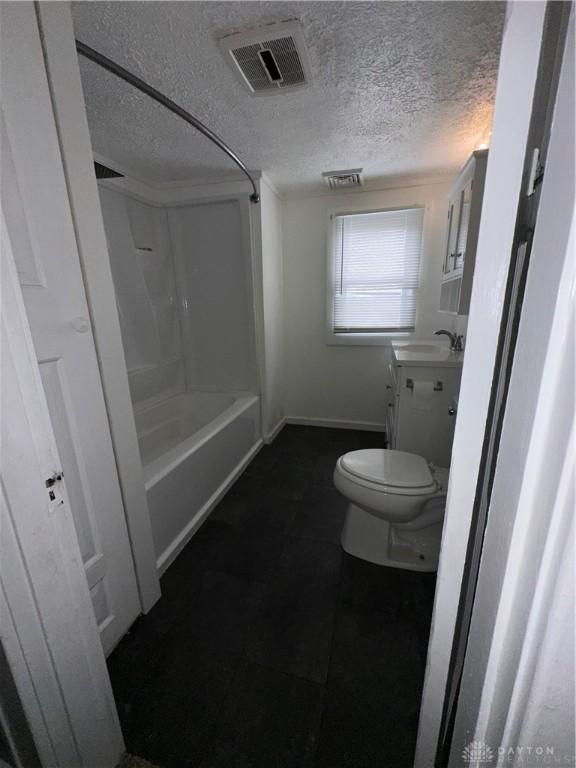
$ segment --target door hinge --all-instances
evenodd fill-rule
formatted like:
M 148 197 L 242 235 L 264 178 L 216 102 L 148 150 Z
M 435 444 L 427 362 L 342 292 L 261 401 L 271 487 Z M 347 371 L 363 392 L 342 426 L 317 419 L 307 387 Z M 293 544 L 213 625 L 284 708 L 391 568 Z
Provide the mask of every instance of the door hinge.
M 532 159 L 526 192 L 526 196 L 529 197 L 533 195 L 536 188 L 542 181 L 544 174 L 544 167 L 540 162 L 540 148 L 534 148 L 532 155 Z

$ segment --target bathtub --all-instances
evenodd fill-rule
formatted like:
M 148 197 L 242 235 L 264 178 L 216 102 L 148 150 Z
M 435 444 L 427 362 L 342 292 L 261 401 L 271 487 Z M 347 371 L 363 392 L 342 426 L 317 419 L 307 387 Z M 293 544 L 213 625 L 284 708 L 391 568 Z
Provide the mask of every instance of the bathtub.
M 185 545 L 218 501 L 246 466 L 262 444 L 260 425 L 259 397 L 255 396 L 241 396 L 204 392 L 193 392 L 177 396 L 145 408 L 136 409 L 135 416 L 158 569 L 162 574 Z

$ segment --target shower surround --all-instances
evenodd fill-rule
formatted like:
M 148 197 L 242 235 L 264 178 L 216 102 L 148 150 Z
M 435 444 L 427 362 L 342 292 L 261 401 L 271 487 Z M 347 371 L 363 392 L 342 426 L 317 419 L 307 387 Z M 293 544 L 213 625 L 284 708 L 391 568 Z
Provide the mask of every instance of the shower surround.
M 249 207 L 247 196 L 178 205 L 156 205 L 136 197 L 116 181 L 100 182 L 100 195 L 143 468 L 158 569 L 163 573 L 261 445 L 260 404 L 256 355 Z

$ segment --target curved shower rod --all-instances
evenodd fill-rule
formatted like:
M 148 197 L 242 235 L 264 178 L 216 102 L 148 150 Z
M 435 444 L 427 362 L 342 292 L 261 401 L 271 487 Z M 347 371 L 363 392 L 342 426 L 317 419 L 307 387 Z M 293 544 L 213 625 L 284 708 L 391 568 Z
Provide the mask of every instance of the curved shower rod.
M 230 157 L 249 179 L 253 189 L 250 199 L 253 203 L 258 203 L 261 199 L 254 179 L 245 165 L 235 152 L 228 147 L 226 143 L 194 116 L 160 92 L 138 77 L 97 51 L 76 39 L 76 50 L 81 55 L 97 64 L 133 86 L 170 110 L 199 131 L 216 145 Z

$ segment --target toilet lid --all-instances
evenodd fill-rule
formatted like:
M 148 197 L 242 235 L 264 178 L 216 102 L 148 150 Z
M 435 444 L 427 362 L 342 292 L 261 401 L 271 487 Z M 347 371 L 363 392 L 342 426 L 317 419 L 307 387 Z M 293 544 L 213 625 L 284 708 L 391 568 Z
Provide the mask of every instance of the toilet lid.
M 370 449 L 351 452 L 344 455 L 341 459 L 342 467 L 355 476 L 373 483 L 398 488 L 422 488 L 434 485 L 434 481 L 426 460 L 421 456 L 407 452 L 384 449 Z

